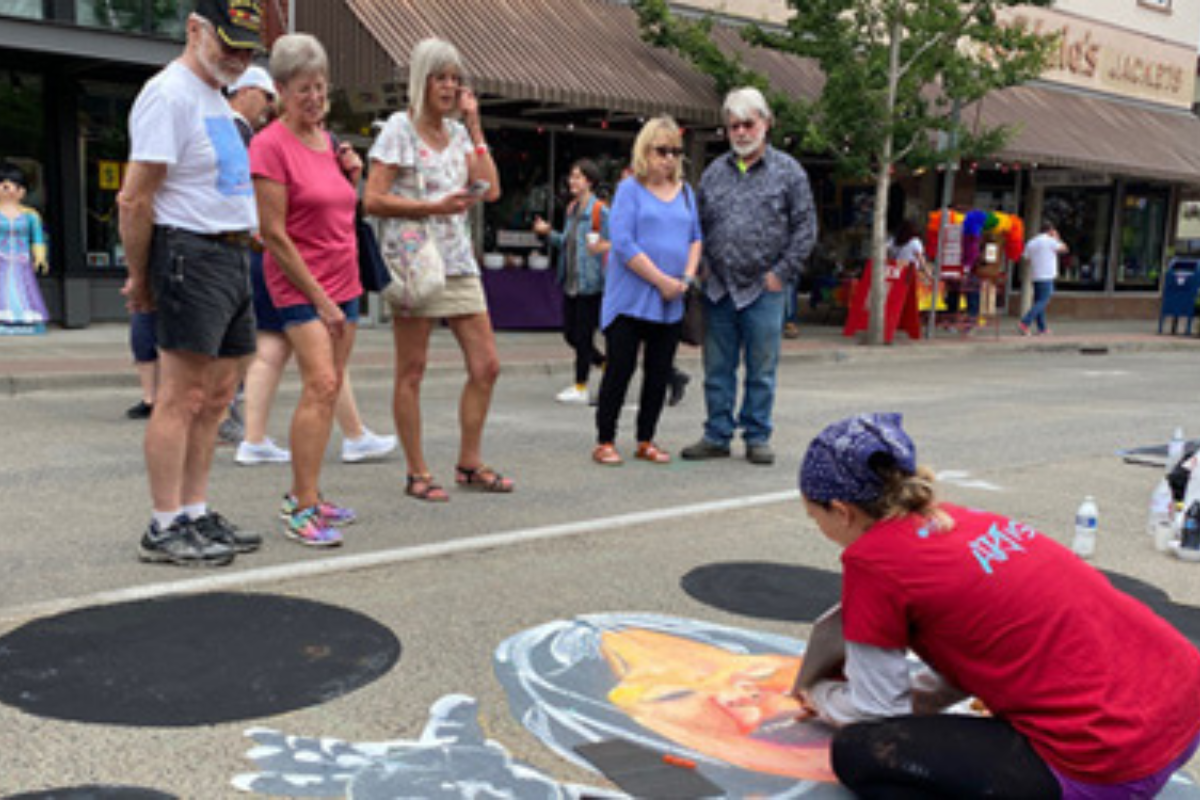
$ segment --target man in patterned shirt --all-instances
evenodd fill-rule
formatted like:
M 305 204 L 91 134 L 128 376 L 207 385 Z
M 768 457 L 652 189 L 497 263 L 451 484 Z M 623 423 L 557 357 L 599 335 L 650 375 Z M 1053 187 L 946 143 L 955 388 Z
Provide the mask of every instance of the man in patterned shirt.
M 770 442 L 776 378 L 784 320 L 786 286 L 797 277 L 817 238 L 817 222 L 808 178 L 803 168 L 791 157 L 767 144 L 773 118 L 764 96 L 755 88 L 740 88 L 726 96 L 723 111 L 732 150 L 715 160 L 706 170 L 699 185 L 698 202 L 704 237 L 706 335 L 704 343 L 705 396 L 707 415 L 702 439 L 681 452 L 683 459 L 695 460 L 728 457 L 736 429 L 741 428 L 749 463 L 763 465 L 775 463 Z M 745 354 L 744 397 L 735 417 L 738 365 Z

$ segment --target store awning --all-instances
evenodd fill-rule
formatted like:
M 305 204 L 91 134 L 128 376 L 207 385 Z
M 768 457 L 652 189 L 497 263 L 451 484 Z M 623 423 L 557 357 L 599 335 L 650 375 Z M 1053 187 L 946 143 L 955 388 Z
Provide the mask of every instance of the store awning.
M 999 157 L 1044 167 L 1055 166 L 1176 183 L 1200 184 L 1200 119 L 1189 112 L 1037 85 L 1028 85 L 990 94 L 978 107 L 966 110 L 964 119 L 969 123 L 977 109 L 983 125 L 1015 125 L 1019 131 Z
M 454 43 L 464 56 L 473 85 L 481 95 L 542 103 L 567 109 L 590 109 L 636 116 L 668 113 L 688 124 L 720 124 L 720 100 L 712 80 L 698 72 L 679 57 L 642 41 L 635 13 L 625 4 L 606 0 L 347 0 L 343 3 L 303 3 L 298 27 L 321 36 L 334 59 L 335 79 L 352 86 L 377 86 L 405 79 L 410 51 L 419 40 L 435 35 Z M 817 67 L 780 53 L 747 49 L 731 26 L 718 25 L 713 34 L 717 41 L 742 53 L 747 64 L 771 76 L 776 89 L 813 98 L 823 82 Z

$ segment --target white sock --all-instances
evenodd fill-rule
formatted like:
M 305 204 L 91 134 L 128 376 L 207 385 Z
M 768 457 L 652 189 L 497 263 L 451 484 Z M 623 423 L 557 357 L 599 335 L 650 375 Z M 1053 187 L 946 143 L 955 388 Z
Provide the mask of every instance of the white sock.
M 177 517 L 182 513 L 182 509 L 173 511 L 165 512 L 155 510 L 152 514 L 153 521 L 157 526 L 159 530 L 164 530 L 172 524 Z
M 207 502 L 199 502 L 201 503 L 185 504 L 182 508 L 182 513 L 186 514 L 188 518 L 194 521 L 204 516 L 208 513 Z

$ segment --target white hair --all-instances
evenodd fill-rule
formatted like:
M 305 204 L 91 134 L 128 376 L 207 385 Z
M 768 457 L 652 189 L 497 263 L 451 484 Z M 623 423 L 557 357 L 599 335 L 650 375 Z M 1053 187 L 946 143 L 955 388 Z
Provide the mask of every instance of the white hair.
M 317 38 L 308 34 L 297 33 L 280 36 L 273 45 L 269 63 L 269 71 L 276 84 L 282 86 L 298 75 L 319 73 L 328 77 L 328 59 L 325 50 Z
M 461 56 L 456 48 L 447 41 L 436 38 L 428 38 L 421 41 L 414 47 L 410 57 L 408 90 L 410 113 L 414 122 L 421 117 L 425 109 L 425 97 L 428 78 L 447 68 L 454 68 L 461 76 L 463 72 Z
M 733 118 L 739 120 L 750 120 L 755 114 L 769 124 L 774 120 L 770 107 L 762 93 L 755 87 L 743 87 L 729 92 L 724 100 L 723 111 L 726 120 Z

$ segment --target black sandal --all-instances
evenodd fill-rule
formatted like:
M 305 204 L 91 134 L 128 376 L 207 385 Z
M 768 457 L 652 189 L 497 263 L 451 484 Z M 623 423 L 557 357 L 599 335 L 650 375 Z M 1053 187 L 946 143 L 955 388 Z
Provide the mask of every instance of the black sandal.
M 443 487 L 435 482 L 431 474 L 408 474 L 405 492 L 409 497 L 429 502 L 446 502 L 450 499 L 448 494 Z
M 515 483 L 488 466 L 482 465 L 474 468 L 466 468 L 456 465 L 456 482 L 460 487 L 472 489 L 488 493 L 510 493 L 514 491 Z

